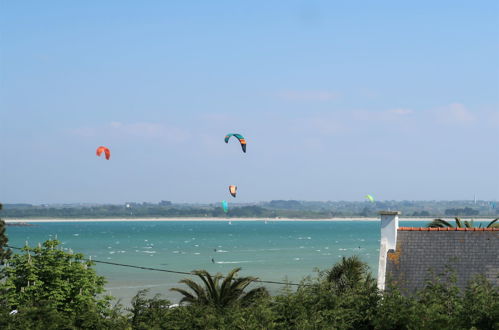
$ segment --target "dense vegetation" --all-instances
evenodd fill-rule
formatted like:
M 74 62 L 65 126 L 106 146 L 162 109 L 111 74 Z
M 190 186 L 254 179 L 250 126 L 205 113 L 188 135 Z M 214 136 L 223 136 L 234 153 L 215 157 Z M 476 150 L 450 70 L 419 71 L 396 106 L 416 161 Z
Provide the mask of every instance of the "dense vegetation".
M 379 292 L 367 266 L 356 257 L 344 258 L 330 269 L 319 273 L 316 278 L 303 280 L 297 289 L 286 287 L 278 295 L 270 296 L 262 289 L 244 290 L 256 279 L 236 276 L 239 269 L 235 269 L 226 276 L 219 274 L 214 276 L 204 271 L 194 272 L 202 280 L 196 283 L 192 278 L 181 281 L 180 285 L 188 285 L 176 290 L 185 292 L 183 303 L 178 307 L 160 296 L 150 297 L 143 290 L 136 294 L 129 308 L 109 305 L 109 297 L 102 297 L 104 279 L 96 275 L 90 261 L 84 259 L 82 255 L 62 250 L 57 241 L 51 240 L 36 248 L 25 247 L 21 254 L 14 254 L 0 272 L 0 328 L 5 329 L 499 329 L 499 290 L 482 278 L 477 278 L 462 292 L 451 282 L 433 281 L 415 295 L 408 296 L 402 295 L 395 286 L 383 293 Z
M 6 248 L 6 247 L 8 243 L 8 239 L 5 233 L 6 227 L 6 226 L 5 222 L 1 219 L 0 220 L 0 265 L 3 265 L 4 260 L 5 260 L 9 258 L 11 253 L 10 249 Z M 3 206 L 4 205 L 0 204 L 0 210 L 2 210 Z
M 469 207 L 464 207 L 466 208 L 454 208 L 446 209 L 445 211 L 445 215 L 450 216 L 460 216 L 458 215 L 467 216 L 475 216 L 479 214 L 479 211 Z
M 423 217 L 472 216 L 495 217 L 499 216 L 499 210 L 494 202 L 479 201 L 475 203 L 471 201 L 395 201 L 355 202 L 340 201 L 336 202 L 322 202 L 273 200 L 275 201 L 247 204 L 241 204 L 231 203 L 228 214 L 223 213 L 221 204 L 177 204 L 167 201 L 156 203 L 127 203 L 120 205 L 82 205 L 78 204 L 66 205 L 49 205 L 9 204 L 5 205 L 3 215 L 7 218 L 134 218 L 161 217 L 194 217 L 199 218 L 207 217 L 280 218 L 293 218 L 312 219 L 338 217 L 375 217 L 380 210 L 399 210 L 405 216 Z

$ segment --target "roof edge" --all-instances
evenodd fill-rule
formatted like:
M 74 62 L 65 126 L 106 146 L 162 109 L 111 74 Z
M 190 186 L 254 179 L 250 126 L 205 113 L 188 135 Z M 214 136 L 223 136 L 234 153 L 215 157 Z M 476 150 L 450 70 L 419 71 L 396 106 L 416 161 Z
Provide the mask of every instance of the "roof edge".
M 417 227 L 416 227 L 399 227 L 398 230 L 401 231 L 499 231 L 499 228 L 456 228 L 452 227 L 438 228 Z
M 378 214 L 381 215 L 399 215 L 402 213 L 399 211 L 379 211 Z

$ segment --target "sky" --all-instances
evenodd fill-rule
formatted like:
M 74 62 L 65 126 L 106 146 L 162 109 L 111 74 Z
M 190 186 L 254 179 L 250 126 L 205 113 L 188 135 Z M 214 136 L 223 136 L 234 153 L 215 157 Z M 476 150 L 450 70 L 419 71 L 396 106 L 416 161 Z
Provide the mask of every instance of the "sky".
M 499 2 L 495 1 L 66 1 L 17 1 L 0 1 L 0 201 L 7 203 L 122 203 L 128 201 L 205 203 L 228 199 L 243 203 L 280 199 L 331 201 L 341 200 L 362 201 L 367 193 L 379 200 L 444 200 L 499 199 Z M 247 139 L 247 153 L 243 153 L 236 140 L 224 143 L 225 133 L 240 133 Z M 102 144 L 113 152 L 109 161 L 95 156 L 95 149 Z M 227 193 L 230 184 L 239 186 L 236 200 Z

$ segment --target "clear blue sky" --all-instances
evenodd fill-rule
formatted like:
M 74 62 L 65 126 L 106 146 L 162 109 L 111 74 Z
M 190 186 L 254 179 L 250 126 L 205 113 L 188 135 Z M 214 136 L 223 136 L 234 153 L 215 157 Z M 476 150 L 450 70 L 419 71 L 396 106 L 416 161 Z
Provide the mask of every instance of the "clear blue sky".
M 107 202 L 141 201 L 210 202 L 229 199 L 228 184 L 239 186 L 237 201 L 248 202 L 275 199 L 324 200 L 361 200 L 368 192 L 380 200 L 472 199 L 475 192 L 479 199 L 499 200 L 499 1 L 217 1 L 0 1 L 0 200 L 6 203 Z M 227 132 L 239 132 L 248 139 L 248 152 L 244 155 L 234 140 L 228 146 L 222 141 Z M 98 145 L 107 145 L 113 153 L 110 161 L 94 156 Z

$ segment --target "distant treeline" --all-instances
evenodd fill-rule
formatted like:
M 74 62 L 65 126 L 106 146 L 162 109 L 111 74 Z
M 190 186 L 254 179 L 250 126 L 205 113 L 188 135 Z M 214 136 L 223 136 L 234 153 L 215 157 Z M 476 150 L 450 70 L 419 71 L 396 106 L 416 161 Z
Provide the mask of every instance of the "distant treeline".
M 6 218 L 128 218 L 169 217 L 223 218 L 228 217 L 257 218 L 292 218 L 315 219 L 338 217 L 375 217 L 380 210 L 394 210 L 401 211 L 403 216 L 424 217 L 453 217 L 457 216 L 466 217 L 476 216 L 491 217 L 497 217 L 499 213 L 494 202 L 480 201 L 476 203 L 469 201 L 395 201 L 355 202 L 340 201 L 334 202 L 323 202 L 288 200 L 271 200 L 273 201 L 250 204 L 230 204 L 229 212 L 224 214 L 221 204 L 176 204 L 169 201 L 162 201 L 158 203 L 140 203 L 130 202 L 119 205 L 114 204 L 98 205 L 83 205 L 79 204 L 57 205 L 5 204 L 1 215 Z

